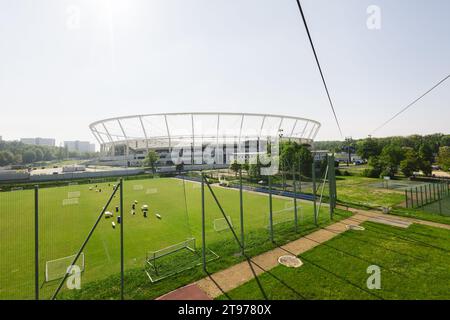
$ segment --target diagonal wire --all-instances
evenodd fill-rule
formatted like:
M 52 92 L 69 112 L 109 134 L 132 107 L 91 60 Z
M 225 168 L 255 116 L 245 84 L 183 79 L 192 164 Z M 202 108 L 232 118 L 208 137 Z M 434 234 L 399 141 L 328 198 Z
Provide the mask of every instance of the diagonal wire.
M 328 87 L 325 80 L 320 63 L 315 49 L 305 17 L 303 11 L 300 1 L 301 0 L 296 0 L 298 5 L 299 10 L 307 33 L 312 50 L 319 70 L 327 95 L 333 114 L 340 133 L 341 137 L 343 137 L 343 135 L 339 121 L 329 92 Z
M 371 132 L 370 134 L 372 134 L 382 128 L 386 125 L 391 121 L 404 112 L 429 93 L 448 79 L 450 78 L 450 74 L 449 74 L 432 87 L 419 97 L 402 109 L 393 116 Z

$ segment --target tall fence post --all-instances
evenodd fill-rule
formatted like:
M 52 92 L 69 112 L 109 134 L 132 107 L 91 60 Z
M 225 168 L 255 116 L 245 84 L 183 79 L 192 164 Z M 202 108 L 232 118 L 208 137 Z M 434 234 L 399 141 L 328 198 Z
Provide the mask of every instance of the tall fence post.
M 410 193 L 411 204 L 411 208 L 414 208 L 414 202 L 413 193 L 413 189 L 411 188 L 409 189 Z
M 336 203 L 336 193 L 335 172 L 335 168 L 334 157 L 335 156 L 332 155 L 328 156 L 328 166 L 329 168 L 328 173 L 329 193 L 329 200 L 330 218 L 333 219 L 334 211 Z
M 35 227 L 34 225 L 35 231 L 34 229 L 35 237 L 34 241 L 35 249 L 35 300 L 39 300 L 39 186 L 35 184 L 34 191 L 34 198 L 35 202 L 34 204 L 35 208 L 34 217 Z
M 271 242 L 274 242 L 273 225 L 273 213 L 272 194 L 272 176 L 270 175 L 268 175 L 269 189 L 269 226 L 270 238 Z
M 121 261 L 120 260 L 121 267 L 121 300 L 124 300 L 124 219 L 125 213 L 124 215 L 123 200 L 123 178 L 120 178 L 120 231 L 120 239 Z
M 421 204 L 422 208 L 424 204 L 423 197 L 423 188 L 424 187 L 420 186 L 420 192 Z
M 428 193 L 427 189 L 427 185 L 424 185 L 425 195 L 425 204 L 428 204 L 428 196 L 427 191 Z
M 239 186 L 240 196 L 240 215 L 241 233 L 242 255 L 246 254 L 245 253 L 244 231 L 244 218 L 243 199 L 243 195 L 242 176 L 242 167 L 240 167 L 239 170 L 240 188 Z
M 293 179 L 293 184 L 294 202 L 294 219 L 295 231 L 297 234 L 298 230 L 298 221 L 297 202 L 297 194 L 296 179 L 295 168 L 294 166 L 292 171 Z
M 408 208 L 408 193 L 406 189 L 405 190 L 405 200 L 406 208 Z
M 418 189 L 416 185 L 415 189 L 416 201 L 416 207 L 419 207 L 419 202 Z
M 202 261 L 203 271 L 206 272 L 206 244 L 205 225 L 205 207 L 204 188 L 204 183 L 205 177 L 203 173 L 201 173 L 202 178 L 201 183 L 201 195 L 202 215 Z
M 312 166 L 312 184 L 313 202 L 314 216 L 314 220 L 316 226 L 317 224 L 317 214 L 316 195 L 316 182 L 315 163 L 313 159 Z

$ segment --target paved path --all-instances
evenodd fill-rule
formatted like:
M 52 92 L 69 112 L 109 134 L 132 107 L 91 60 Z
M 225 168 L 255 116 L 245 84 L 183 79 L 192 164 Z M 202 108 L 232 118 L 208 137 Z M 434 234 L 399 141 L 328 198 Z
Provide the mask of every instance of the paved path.
M 450 225 L 443 224 L 415 219 L 395 216 L 374 211 L 369 211 L 351 208 L 341 207 L 343 209 L 353 212 L 353 216 L 335 223 L 289 243 L 259 255 L 223 270 L 210 275 L 188 286 L 176 290 L 162 297 L 166 299 L 193 299 L 195 293 L 195 299 L 213 299 L 253 279 L 257 276 L 277 266 L 279 257 L 286 254 L 299 255 L 329 240 L 346 231 L 348 225 L 358 225 L 369 220 L 392 225 L 405 227 L 411 223 L 416 223 L 429 226 L 442 228 L 450 230 Z M 203 294 L 199 294 L 200 290 Z

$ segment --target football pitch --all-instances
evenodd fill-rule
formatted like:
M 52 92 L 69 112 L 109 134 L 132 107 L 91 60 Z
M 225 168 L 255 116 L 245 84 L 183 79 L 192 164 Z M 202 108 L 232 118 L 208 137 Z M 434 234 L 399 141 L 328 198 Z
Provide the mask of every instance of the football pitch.
M 201 245 L 201 189 L 199 183 L 172 178 L 132 180 L 124 181 L 124 209 L 123 213 L 125 268 L 144 268 L 146 257 L 150 251 L 156 251 L 181 242 L 189 238 L 195 238 L 197 252 Z M 40 295 L 42 299 L 49 299 L 60 281 L 46 281 L 46 262 L 73 255 L 78 251 L 113 191 L 114 182 L 100 182 L 91 184 L 69 185 L 61 187 L 43 188 L 39 190 L 39 265 Z M 34 299 L 34 200 L 34 190 L 20 190 L 0 193 L 0 299 Z M 85 263 L 82 275 L 82 284 L 106 278 L 120 273 L 120 226 L 117 216 L 121 214 L 115 210 L 119 205 L 119 192 L 107 209 L 114 215 L 110 218 L 103 217 L 84 250 Z M 246 236 L 256 232 L 267 232 L 268 240 L 269 208 L 269 196 L 250 192 L 244 192 L 244 220 Z M 207 247 L 233 238 L 231 231 L 223 224 L 222 215 L 209 191 L 205 187 L 206 227 Z M 240 234 L 239 205 L 239 190 L 219 187 L 212 187 L 237 233 Z M 293 200 L 274 196 L 273 201 L 274 223 L 274 232 L 282 234 L 281 226 L 293 226 Z M 299 225 L 304 228 L 314 224 L 312 203 L 305 201 L 299 201 L 298 217 Z M 319 222 L 329 220 L 328 208 L 322 206 L 319 216 Z M 148 213 L 146 218 L 140 208 L 144 205 L 148 205 Z M 220 248 L 213 249 L 217 255 L 221 255 Z

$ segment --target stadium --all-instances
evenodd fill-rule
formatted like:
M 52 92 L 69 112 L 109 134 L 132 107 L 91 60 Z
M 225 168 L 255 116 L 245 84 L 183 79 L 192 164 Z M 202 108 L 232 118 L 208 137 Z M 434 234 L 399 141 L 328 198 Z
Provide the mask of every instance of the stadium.
M 140 166 L 142 161 L 150 150 L 156 151 L 159 155 L 159 166 L 174 166 L 174 151 L 183 163 L 195 165 L 204 164 L 227 165 L 235 159 L 237 154 L 249 154 L 252 145 L 259 150 L 268 142 L 268 138 L 276 137 L 282 140 L 288 140 L 307 145 L 311 145 L 320 128 L 321 124 L 314 120 L 299 117 L 268 114 L 238 113 L 166 113 L 125 116 L 106 119 L 94 122 L 90 126 L 90 130 L 100 145 L 100 149 L 103 155 L 101 161 L 106 164 L 111 165 Z M 205 153 L 211 154 L 210 161 L 204 158 Z

